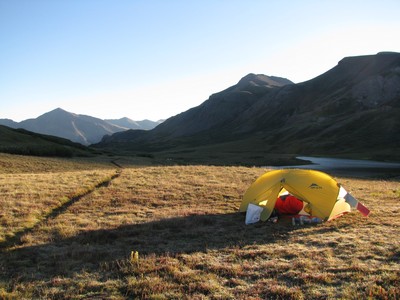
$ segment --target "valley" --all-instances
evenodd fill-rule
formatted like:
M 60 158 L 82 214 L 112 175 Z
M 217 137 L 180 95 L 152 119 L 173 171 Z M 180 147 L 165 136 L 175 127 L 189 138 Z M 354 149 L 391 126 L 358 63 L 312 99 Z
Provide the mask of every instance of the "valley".
M 400 300 L 400 21 L 400 0 L 371 1 L 98 1 L 0 0 L 0 134 L 0 300 L 170 300 Z
M 399 161 L 399 53 L 382 53 L 374 56 L 345 58 L 333 69 L 307 82 L 295 84 L 284 78 L 250 73 L 233 86 L 213 95 L 201 105 L 168 119 L 151 130 L 126 130 L 104 135 L 95 127 L 91 127 L 101 142 L 89 145 L 89 140 L 77 143 L 65 138 L 0 125 L 0 299 L 256 299 L 396 299 L 400 293 L 398 228 L 400 224 L 400 194 L 399 167 L 387 168 L 387 161 Z M 289 217 L 281 216 L 277 223 L 269 222 L 245 225 L 245 215 L 238 212 L 243 195 L 252 182 L 262 174 L 279 166 L 307 167 L 310 161 L 322 161 L 331 161 L 329 173 L 372 212 L 367 219 L 355 212 L 321 224 L 293 226 Z M 55 119 L 59 130 L 66 124 L 83 135 L 78 123 L 93 121 L 92 117 L 72 114 L 57 108 L 43 119 Z M 339 158 L 361 159 L 371 164 L 374 159 L 385 165 L 377 174 L 362 168 L 339 167 Z M 131 121 L 120 119 L 114 126 Z

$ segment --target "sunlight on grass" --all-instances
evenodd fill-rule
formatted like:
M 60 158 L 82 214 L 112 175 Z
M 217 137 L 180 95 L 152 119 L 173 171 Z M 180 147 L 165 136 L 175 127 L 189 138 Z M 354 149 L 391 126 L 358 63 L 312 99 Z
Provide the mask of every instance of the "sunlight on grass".
M 244 192 L 253 181 L 266 171 L 260 168 L 192 166 L 173 166 L 163 167 L 125 167 L 121 174 L 106 186 L 101 186 L 68 207 L 61 213 L 46 220 L 21 237 L 21 243 L 0 253 L 0 298 L 98 298 L 119 299 L 134 298 L 157 299 L 358 299 L 397 299 L 400 294 L 400 277 L 399 266 L 400 244 L 398 237 L 400 222 L 399 181 L 369 180 L 338 178 L 354 196 L 363 202 L 372 212 L 369 218 L 364 218 L 356 211 L 330 222 L 316 225 L 294 227 L 283 219 L 276 224 L 264 223 L 248 226 L 244 225 L 244 215 L 237 212 Z M 97 167 L 83 170 L 47 173 L 0 173 L 1 187 L 8 200 L 3 200 L 7 213 L 2 215 L 2 226 L 10 234 L 33 223 L 47 212 L 49 208 L 58 205 L 63 196 L 69 197 L 81 188 L 115 172 L 114 168 L 102 169 Z

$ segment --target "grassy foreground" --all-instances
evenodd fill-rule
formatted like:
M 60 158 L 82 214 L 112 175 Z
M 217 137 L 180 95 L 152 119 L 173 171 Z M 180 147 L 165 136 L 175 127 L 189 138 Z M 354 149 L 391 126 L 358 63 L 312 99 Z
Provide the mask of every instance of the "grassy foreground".
M 372 210 L 370 217 L 366 218 L 355 212 L 333 221 L 313 226 L 296 227 L 281 219 L 277 224 L 265 223 L 249 226 L 244 225 L 244 215 L 237 212 L 243 193 L 254 180 L 267 170 L 258 168 L 193 166 L 158 166 L 126 167 L 120 171 L 110 163 L 21 157 L 0 154 L 0 204 L 2 208 L 0 215 L 0 299 L 369 299 L 400 299 L 400 185 L 399 181 L 367 180 L 347 178 L 337 178 L 353 195 Z

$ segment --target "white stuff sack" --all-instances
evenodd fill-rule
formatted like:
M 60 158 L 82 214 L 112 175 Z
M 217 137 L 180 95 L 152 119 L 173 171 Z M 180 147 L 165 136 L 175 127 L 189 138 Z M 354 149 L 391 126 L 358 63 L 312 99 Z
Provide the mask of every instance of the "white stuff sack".
M 260 221 L 260 217 L 261 213 L 263 210 L 263 208 L 257 205 L 251 204 L 251 202 L 248 206 L 247 210 L 245 223 L 246 225 L 256 223 L 259 221 Z

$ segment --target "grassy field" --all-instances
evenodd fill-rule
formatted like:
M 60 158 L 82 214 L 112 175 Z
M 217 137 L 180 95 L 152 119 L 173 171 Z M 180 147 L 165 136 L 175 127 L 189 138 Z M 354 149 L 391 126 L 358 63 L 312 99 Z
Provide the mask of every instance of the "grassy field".
M 237 212 L 243 193 L 254 180 L 267 170 L 261 168 L 201 166 L 137 166 L 119 161 L 122 169 L 105 159 L 101 161 L 67 160 L 25 157 L 0 154 L 0 227 L 0 299 L 400 299 L 400 182 L 396 180 L 370 180 L 340 177 L 336 179 L 373 212 L 367 219 L 356 211 L 331 222 L 315 225 L 294 226 L 283 218 L 277 223 L 244 224 L 244 215 Z

